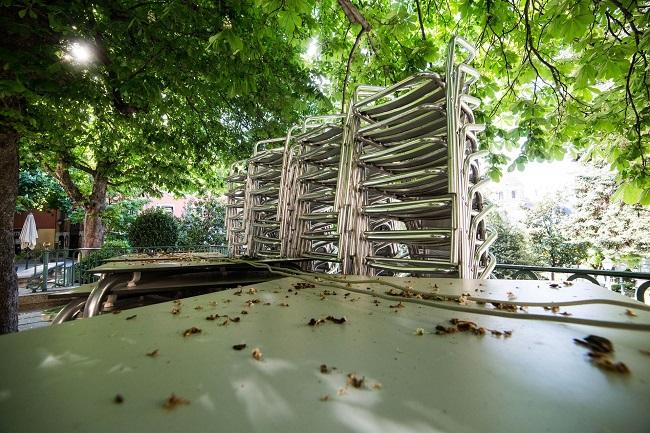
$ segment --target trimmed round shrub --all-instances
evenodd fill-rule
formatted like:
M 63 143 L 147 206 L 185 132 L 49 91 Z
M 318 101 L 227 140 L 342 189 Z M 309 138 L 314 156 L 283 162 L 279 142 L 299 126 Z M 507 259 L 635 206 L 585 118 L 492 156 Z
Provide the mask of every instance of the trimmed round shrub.
M 165 210 L 158 208 L 154 208 L 146 210 L 139 215 L 130 226 L 128 235 L 130 243 L 134 247 L 168 247 L 175 246 L 178 238 L 178 223 L 175 217 Z

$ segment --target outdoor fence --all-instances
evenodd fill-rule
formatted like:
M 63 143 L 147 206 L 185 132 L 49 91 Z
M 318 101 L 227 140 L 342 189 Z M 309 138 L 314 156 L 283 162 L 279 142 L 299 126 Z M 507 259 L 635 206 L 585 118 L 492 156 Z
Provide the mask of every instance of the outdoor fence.
M 23 254 L 21 260 L 17 262 L 16 270 L 20 280 L 27 280 L 27 288 L 33 291 L 47 291 L 47 289 L 72 287 L 96 281 L 100 278 L 89 270 L 102 264 L 111 258 L 127 254 L 194 253 L 216 252 L 227 255 L 227 248 L 223 245 L 197 245 L 184 247 L 172 246 L 113 248 L 90 248 L 45 250 L 31 251 Z
M 644 302 L 646 294 L 650 288 L 650 272 L 619 271 L 611 270 L 564 268 L 523 265 L 498 264 L 492 274 L 494 278 L 505 279 L 534 280 L 562 280 L 571 281 L 582 279 L 607 288 Z

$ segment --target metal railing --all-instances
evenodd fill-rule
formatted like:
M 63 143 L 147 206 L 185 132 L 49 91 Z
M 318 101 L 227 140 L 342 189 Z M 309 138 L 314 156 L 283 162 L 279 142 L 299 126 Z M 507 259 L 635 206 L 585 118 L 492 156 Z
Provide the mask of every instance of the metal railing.
M 563 279 L 567 281 L 573 281 L 579 279 L 583 279 L 636 299 L 642 302 L 646 301 L 646 294 L 650 289 L 650 272 L 620 271 L 596 269 L 564 268 L 524 265 L 497 264 L 492 274 L 493 278 L 506 279 L 535 280 L 550 280 Z M 559 278 L 557 274 L 562 276 L 569 275 L 565 278 Z
M 73 287 L 97 281 L 99 276 L 89 271 L 116 256 L 128 254 L 148 254 L 194 252 L 198 253 L 205 252 L 216 252 L 227 256 L 227 247 L 223 245 L 198 245 L 184 247 L 174 246 L 95 248 L 61 249 L 31 251 L 23 255 L 22 259 L 17 261 L 16 270 L 19 279 L 27 280 L 27 288 L 34 292 L 57 288 Z

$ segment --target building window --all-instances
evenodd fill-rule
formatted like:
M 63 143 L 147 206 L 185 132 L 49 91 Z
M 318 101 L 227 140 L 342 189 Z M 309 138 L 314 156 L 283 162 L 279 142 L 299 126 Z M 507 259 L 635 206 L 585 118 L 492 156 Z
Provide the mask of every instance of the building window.
M 514 200 L 516 197 L 516 191 L 512 190 L 511 195 L 511 196 Z
M 503 200 L 504 196 L 503 192 L 501 191 L 499 192 L 498 193 L 498 198 L 499 200 Z
M 173 214 L 174 210 L 174 206 L 162 205 L 161 206 L 157 206 L 157 208 L 159 208 L 171 214 Z

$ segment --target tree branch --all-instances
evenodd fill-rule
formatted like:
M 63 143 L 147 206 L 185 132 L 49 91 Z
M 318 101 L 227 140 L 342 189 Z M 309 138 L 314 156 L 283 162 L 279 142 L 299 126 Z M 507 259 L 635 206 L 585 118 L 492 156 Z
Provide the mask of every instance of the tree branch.
M 69 172 L 69 168 L 63 160 L 59 160 L 53 172 L 49 166 L 48 169 L 59 182 L 74 203 L 80 206 L 84 206 L 87 201 L 87 197 L 85 197 L 74 182 Z
M 342 92 L 342 103 L 341 112 L 345 113 L 346 101 L 346 97 L 347 87 L 349 79 L 352 60 L 355 52 L 364 33 L 365 33 L 365 29 L 362 28 L 357 36 L 349 55 L 346 68 L 346 74 L 344 80 Z
M 353 24 L 361 24 L 363 31 L 369 31 L 371 27 L 367 20 L 365 18 L 351 2 L 350 0 L 338 0 L 339 5 L 340 5 L 349 21 Z
M 420 2 L 419 0 L 415 0 L 417 8 L 418 16 L 419 23 L 421 32 L 422 40 L 425 41 L 426 39 L 425 31 L 422 16 Z

